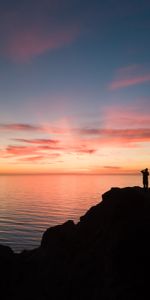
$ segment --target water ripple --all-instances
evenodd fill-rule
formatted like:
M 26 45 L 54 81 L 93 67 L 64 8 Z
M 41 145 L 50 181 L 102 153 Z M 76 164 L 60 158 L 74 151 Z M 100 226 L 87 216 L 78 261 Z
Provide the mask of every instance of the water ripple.
M 79 217 L 85 213 L 87 209 L 96 204 L 101 200 L 101 194 L 112 186 L 120 186 L 129 186 L 131 181 L 135 185 L 139 185 L 139 178 L 135 176 L 130 177 L 130 182 L 127 176 L 81 176 L 76 175 L 72 176 L 60 175 L 54 175 L 46 176 L 0 176 L 0 243 L 11 246 L 14 251 L 18 252 L 24 249 L 31 249 L 39 246 L 43 233 L 47 228 L 64 222 L 69 219 L 71 219 L 78 223 Z

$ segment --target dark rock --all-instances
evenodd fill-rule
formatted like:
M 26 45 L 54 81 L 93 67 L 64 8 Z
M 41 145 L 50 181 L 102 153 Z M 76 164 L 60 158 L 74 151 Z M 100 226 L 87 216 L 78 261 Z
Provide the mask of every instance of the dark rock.
M 19 254 L 14 254 L 12 250 L 8 247 L 0 246 L 1 283 L 2 283 L 1 291 L 5 290 L 5 299 L 15 298 L 16 300 L 21 299 L 33 299 L 42 300 L 51 299 L 78 300 L 82 299 L 91 300 L 119 300 L 150 299 L 150 289 L 149 291 L 150 279 L 149 273 L 150 267 L 150 190 L 145 190 L 139 187 L 128 187 L 126 188 L 114 188 L 103 194 L 101 203 L 89 209 L 76 225 L 72 221 L 68 221 L 63 224 L 47 229 L 43 235 L 40 247 L 31 251 L 24 251 Z
M 6 296 L 6 299 L 10 297 L 12 289 L 12 282 L 13 266 L 14 258 L 15 256 L 11 248 L 7 246 L 0 245 L 0 290 L 2 295 L 6 295 L 4 296 L 4 300 Z
M 76 227 L 73 221 L 71 220 L 68 221 L 64 223 L 65 224 L 55 226 L 48 229 L 44 232 L 41 243 L 41 247 L 44 249 L 52 249 L 52 248 L 56 250 L 56 247 L 59 251 L 61 246 L 61 248 L 65 248 L 66 252 L 70 248 L 72 243 L 74 243 L 74 241 L 76 233 Z
M 7 259 L 11 258 L 12 257 L 14 253 L 12 249 L 8 246 L 0 245 L 0 258 Z

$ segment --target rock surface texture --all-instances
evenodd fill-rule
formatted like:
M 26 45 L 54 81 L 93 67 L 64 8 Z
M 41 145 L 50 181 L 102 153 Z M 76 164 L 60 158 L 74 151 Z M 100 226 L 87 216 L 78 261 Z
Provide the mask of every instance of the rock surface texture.
M 0 279 L 1 291 L 4 295 L 3 299 L 14 299 L 18 300 L 30 299 L 45 300 L 49 299 L 56 300 L 60 299 L 69 300 L 111 300 L 150 299 L 150 190 L 145 190 L 139 187 L 127 187 L 125 188 L 113 188 L 101 196 L 103 201 L 88 210 L 86 214 L 80 218 L 80 222 L 75 225 L 73 221 L 70 220 L 63 224 L 48 229 L 44 232 L 40 247 L 30 251 L 24 251 L 19 254 L 14 253 L 9 247 L 0 245 Z

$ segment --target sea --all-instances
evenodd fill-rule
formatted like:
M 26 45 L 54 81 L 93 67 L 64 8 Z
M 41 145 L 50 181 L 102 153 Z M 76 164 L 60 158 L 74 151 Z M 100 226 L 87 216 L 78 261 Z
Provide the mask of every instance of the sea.
M 88 209 L 102 201 L 102 194 L 114 187 L 141 186 L 142 182 L 140 175 L 0 175 L 0 244 L 9 246 L 17 253 L 18 253 L 24 250 L 30 250 L 39 246 L 44 232 L 48 228 L 63 223 L 68 220 L 72 220 L 76 223 L 80 221 L 80 216 L 84 215 Z

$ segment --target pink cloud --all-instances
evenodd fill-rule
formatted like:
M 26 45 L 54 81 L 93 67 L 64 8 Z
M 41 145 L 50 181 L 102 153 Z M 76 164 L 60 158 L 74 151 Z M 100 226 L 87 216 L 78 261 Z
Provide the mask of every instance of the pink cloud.
M 77 30 L 71 29 L 65 29 L 61 31 L 61 30 L 54 34 L 45 36 L 42 35 L 45 33 L 32 30 L 30 32 L 22 33 L 21 31 L 9 39 L 7 41 L 7 45 L 5 49 L 5 53 L 11 58 L 15 61 L 20 62 L 25 62 L 29 60 L 33 57 L 44 53 L 50 50 L 59 48 L 64 46 L 70 43 L 76 38 L 77 34 Z
M 56 150 L 60 151 L 65 150 L 64 146 L 60 145 L 61 146 L 53 145 L 46 145 L 42 144 L 44 145 L 40 145 L 36 147 L 40 150 L 44 150 L 42 151 L 47 150 Z
M 115 129 L 107 128 L 108 129 L 104 128 L 99 129 L 94 128 L 96 129 L 84 129 L 80 130 L 81 133 L 83 137 L 88 137 L 83 139 L 85 144 L 88 141 L 93 145 L 94 140 L 97 141 L 101 142 L 101 144 L 108 144 L 112 145 L 113 144 L 130 142 L 131 143 L 135 142 L 150 141 L 150 129 L 148 128 L 130 129 L 132 128 L 126 129 L 119 129 L 113 128 Z
M 26 155 L 35 154 L 38 150 L 38 148 L 34 147 L 18 146 L 11 145 L 7 147 L 6 148 L 3 153 L 6 155 L 7 155 L 14 156 L 12 155 L 18 156 L 22 156 Z
M 38 132 L 44 132 L 50 134 L 68 134 L 68 128 L 57 127 L 48 125 L 40 125 L 42 124 L 36 125 L 31 124 L 17 123 L 1 123 L 0 126 L 0 131 L 24 131 L 31 132 L 29 131 Z M 29 143 L 30 143 L 29 139 L 28 142 Z M 36 140 L 34 140 L 35 142 L 36 144 Z M 21 142 L 21 139 L 20 140 Z M 27 140 L 26 141 L 27 143 Z M 32 144 L 32 141 L 31 142 Z
M 107 129 L 103 131 L 103 135 L 104 139 L 106 137 L 111 144 L 120 143 L 122 144 L 127 143 L 134 143 L 145 142 L 149 142 L 150 140 L 150 130 L 149 128 L 144 129 L 138 128 L 140 129 Z
M 104 124 L 105 128 L 131 128 L 129 129 L 138 128 L 150 128 L 150 120 L 149 115 L 150 103 L 150 99 L 146 99 L 142 98 L 144 99 L 133 100 L 135 101 L 129 105 L 124 104 L 120 105 L 111 105 L 103 107 Z
M 0 32 L 1 36 L 1 54 L 5 55 L 15 62 L 27 62 L 32 58 L 36 56 L 40 55 L 51 50 L 63 47 L 71 43 L 79 36 L 80 32 L 79 26 L 74 24 L 62 25 L 64 24 L 59 24 L 58 20 L 54 20 L 43 15 L 40 19 L 40 17 L 35 15 L 31 16 L 27 10 L 25 15 L 20 11 L 15 11 L 17 12 L 5 14 L 4 16 L 1 16 L 1 23 L 4 25 L 1 27 L 5 28 L 5 38 L 1 30 Z
M 128 79 L 124 79 L 120 80 L 122 79 L 119 80 L 119 79 L 111 83 L 110 88 L 112 90 L 114 90 L 130 86 L 140 84 L 145 82 L 150 81 L 150 75 L 146 75 L 144 76 L 140 76 Z
M 124 129 L 113 129 L 109 128 L 105 129 L 106 128 L 102 128 L 100 129 L 96 129 L 92 131 L 86 130 L 88 129 L 82 130 L 82 134 L 84 134 L 79 137 L 78 144 L 83 144 L 84 142 L 84 146 L 88 149 L 92 149 L 90 147 L 92 144 L 93 153 L 92 151 L 93 154 L 99 151 L 101 148 L 106 147 L 121 147 L 126 148 L 124 147 L 131 148 L 138 148 L 142 146 L 142 143 L 149 143 L 150 141 L 150 128 L 146 128 L 130 129 L 132 128 Z
M 45 154 L 48 155 L 53 155 L 52 151 L 55 150 L 62 150 L 62 148 L 56 147 L 47 146 L 43 145 L 37 146 L 21 146 L 11 145 L 7 147 L 3 150 L 3 154 L 7 156 L 8 158 L 8 155 L 13 156 L 24 156 L 33 154 L 38 155 L 36 154 L 41 155 Z
M 56 127 L 57 126 L 52 126 L 48 124 L 49 125 L 40 125 L 42 124 L 36 125 L 31 124 L 17 123 L 1 123 L 0 126 L 0 131 L 26 131 L 44 132 L 50 134 L 68 134 L 70 132 L 68 128 L 66 127 L 62 127 L 60 123 L 60 125 Z M 28 139 L 28 143 L 30 142 Z
M 129 86 L 141 84 L 150 81 L 150 73 L 145 70 L 141 67 L 137 65 L 132 65 L 134 66 L 130 66 L 117 70 L 116 75 L 116 76 L 112 82 L 110 84 L 108 88 L 111 90 L 115 90 L 127 87 Z
M 76 149 L 75 152 L 82 154 L 94 154 L 96 151 L 96 149 Z
M 64 153 L 68 153 L 85 154 L 91 154 L 95 153 L 96 150 L 88 146 L 90 145 L 80 145 L 81 140 L 78 140 L 74 145 L 70 144 L 70 145 L 63 143 L 62 145 L 58 146 L 54 144 L 55 145 L 45 145 L 43 142 L 43 145 L 40 143 L 35 146 L 22 146 L 10 145 L 5 148 L 6 149 L 1 150 L 1 155 L 3 158 L 7 158 L 16 157 L 27 156 L 20 159 L 26 160 L 28 160 L 28 156 L 32 156 L 34 161 L 34 157 L 47 158 L 55 158 L 60 155 Z M 54 151 L 58 151 L 59 153 L 54 152 Z
M 17 123 L 11 123 L 9 124 L 0 124 L 0 131 L 42 131 L 43 129 L 42 127 L 34 125 L 29 124 Z

